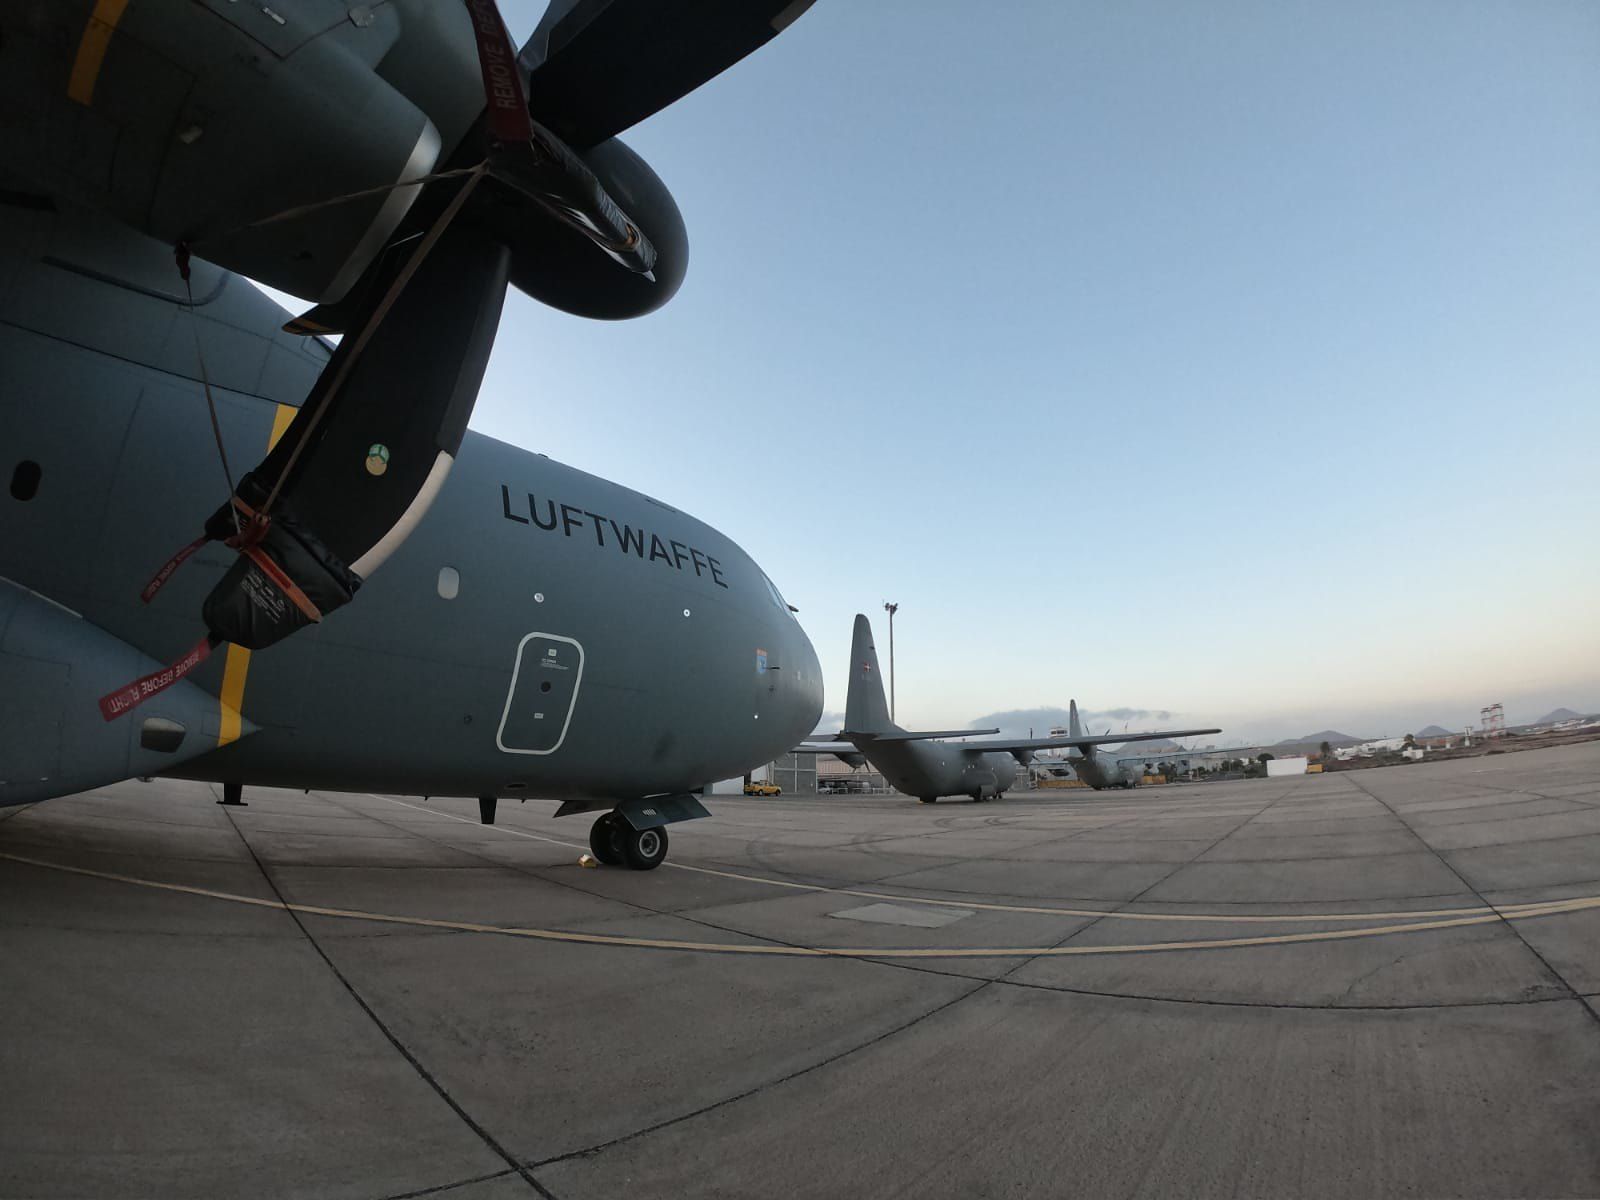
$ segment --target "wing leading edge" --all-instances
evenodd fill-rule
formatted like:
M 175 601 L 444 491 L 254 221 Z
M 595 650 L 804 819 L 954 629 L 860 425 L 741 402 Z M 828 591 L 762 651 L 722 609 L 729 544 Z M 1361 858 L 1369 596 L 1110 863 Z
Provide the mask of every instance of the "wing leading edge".
M 1104 745 L 1119 745 L 1131 742 L 1187 737 L 1222 732 L 1219 728 L 1172 730 L 1071 737 L 1015 739 L 991 739 L 950 743 L 953 748 L 965 751 L 980 752 L 1015 753 L 1038 750 L 1072 748 L 1082 749 Z M 922 740 L 943 740 L 968 734 L 986 734 L 993 730 L 960 730 L 922 733 L 901 733 L 885 735 L 855 734 L 856 740 L 844 740 L 821 743 L 805 743 L 794 748 L 793 753 L 836 753 L 858 750 L 876 743 Z
M 1061 748 L 1086 748 L 1104 745 L 1118 745 L 1130 742 L 1180 738 L 1222 732 L 1217 728 L 1142 732 L 1070 737 L 985 741 L 965 744 L 962 748 L 989 751 L 1012 752 Z

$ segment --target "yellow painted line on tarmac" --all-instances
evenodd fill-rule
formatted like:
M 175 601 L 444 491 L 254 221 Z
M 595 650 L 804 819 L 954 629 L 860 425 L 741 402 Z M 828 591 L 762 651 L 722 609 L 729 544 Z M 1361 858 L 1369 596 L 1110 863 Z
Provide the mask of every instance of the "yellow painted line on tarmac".
M 1496 908 L 1485 906 L 1424 910 L 1411 910 L 1352 913 L 1266 915 L 1151 912 L 1131 912 L 1049 906 L 1034 906 L 939 898 L 816 885 L 677 862 L 668 859 L 661 866 L 727 879 L 793 890 L 885 901 L 972 910 L 1038 915 L 1101 918 L 1114 920 L 1259 924 L 1382 921 L 1477 916 L 1495 920 Z M 469 825 L 480 826 L 479 821 L 390 797 L 369 793 L 373 798 Z M 489 827 L 506 834 L 585 851 L 588 846 L 498 825 Z
M 1600 896 L 1512 906 L 1485 915 L 1356 929 L 1237 938 L 1097 946 L 904 948 L 846 947 L 802 947 L 783 945 L 722 943 L 598 934 L 399 915 L 278 901 L 52 862 L 16 854 L 0 853 L 0 859 L 30 866 L 151 889 L 300 914 L 414 927 L 527 938 L 534 940 L 603 946 L 775 957 L 882 959 L 994 958 L 1068 957 L 1236 948 L 1346 940 L 1462 927 L 1600 908 Z

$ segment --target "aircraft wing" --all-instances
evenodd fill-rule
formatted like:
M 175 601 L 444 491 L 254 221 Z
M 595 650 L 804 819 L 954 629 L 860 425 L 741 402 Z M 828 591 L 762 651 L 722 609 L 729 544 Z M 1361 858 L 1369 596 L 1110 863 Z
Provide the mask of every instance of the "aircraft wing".
M 1085 748 L 1111 744 L 1118 745 L 1129 742 L 1193 736 L 1221 732 L 1214 728 L 1113 734 L 1088 736 L 1022 739 L 1006 739 L 984 740 L 961 744 L 958 748 L 995 752 L 1016 752 L 1066 748 Z
M 881 733 L 854 733 L 846 731 L 838 735 L 841 740 L 824 743 L 807 742 L 795 748 L 791 753 L 837 753 L 862 749 L 862 742 L 875 744 L 933 740 L 942 740 L 994 733 L 999 730 L 992 729 L 968 729 L 918 732 L 899 730 Z
M 998 728 L 965 729 L 930 731 L 914 731 L 896 730 L 879 733 L 852 733 L 847 731 L 841 736 L 858 738 L 864 741 L 881 743 L 955 739 L 978 735 L 984 735 L 998 732 Z
M 1222 732 L 1217 728 L 1209 728 L 1069 737 L 1014 739 L 984 739 L 951 743 L 954 748 L 979 752 L 1020 753 L 1040 750 L 1119 745 L 1130 742 L 1194 736 Z M 990 733 L 994 730 L 951 730 L 910 733 L 906 732 L 872 735 L 858 735 L 863 741 L 879 743 L 919 740 L 947 740 L 968 735 Z M 795 747 L 791 753 L 843 753 L 859 750 L 859 743 L 852 741 L 833 741 L 822 743 L 807 742 Z
M 857 748 L 853 743 L 844 741 L 817 743 L 804 743 L 793 748 L 790 753 L 798 755 L 805 754 L 840 754 L 857 752 Z

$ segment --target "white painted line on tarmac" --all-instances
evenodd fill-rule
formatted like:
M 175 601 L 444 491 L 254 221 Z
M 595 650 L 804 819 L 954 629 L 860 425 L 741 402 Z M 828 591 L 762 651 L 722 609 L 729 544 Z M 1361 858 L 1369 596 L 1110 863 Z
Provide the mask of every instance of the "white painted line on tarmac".
M 1019 905 L 969 900 L 958 900 L 810 884 L 683 863 L 668 859 L 661 866 L 727 879 L 793 890 L 898 903 L 912 903 L 958 909 L 1052 916 L 1083 917 L 1113 920 L 1256 924 L 1382 921 L 1480 916 L 1493 920 L 1498 909 L 1482 906 L 1424 910 L 1410 910 L 1355 913 L 1262 915 L 1116 911 L 1068 907 Z M 389 797 L 368 793 L 370 797 L 480 828 L 481 822 Z M 502 826 L 485 826 L 510 835 L 586 851 L 588 846 Z
M 587 933 L 390 914 L 279 901 L 69 865 L 2 852 L 0 859 L 25 865 L 151 889 L 300 914 L 413 927 L 517 937 L 545 941 L 602 946 L 775 957 L 894 959 L 1081 957 L 1121 954 L 1223 949 L 1349 940 L 1486 924 L 1502 920 L 1524 919 L 1600 908 L 1600 896 L 1500 908 L 1486 915 L 1354 929 L 1236 938 L 1097 946 L 876 948 L 872 947 L 809 947 L 789 945 L 722 943 Z

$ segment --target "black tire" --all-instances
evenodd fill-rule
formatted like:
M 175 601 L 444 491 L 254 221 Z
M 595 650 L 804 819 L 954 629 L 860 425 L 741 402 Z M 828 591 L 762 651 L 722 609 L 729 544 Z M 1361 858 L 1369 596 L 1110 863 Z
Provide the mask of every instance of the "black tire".
M 936 803 L 938 797 L 919 797 L 919 802 L 923 804 L 928 804 L 930 805 Z
M 603 864 L 612 866 L 621 865 L 625 859 L 622 836 L 624 821 L 615 812 L 602 814 L 591 826 L 589 844 L 594 857 Z
M 665 827 L 658 827 L 640 831 L 624 824 L 621 838 L 623 851 L 628 866 L 635 870 L 653 870 L 665 859 L 668 848 L 668 836 Z

